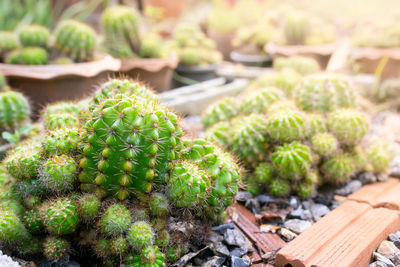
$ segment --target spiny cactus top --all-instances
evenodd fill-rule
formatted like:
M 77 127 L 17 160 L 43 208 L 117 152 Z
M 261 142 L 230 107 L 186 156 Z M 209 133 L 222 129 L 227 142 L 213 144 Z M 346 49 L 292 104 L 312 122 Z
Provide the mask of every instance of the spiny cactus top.
M 120 5 L 115 5 L 106 9 L 102 15 L 102 25 L 106 40 L 107 44 L 106 45 L 112 53 L 113 47 L 117 44 L 122 45 L 128 49 L 133 53 L 137 54 L 139 51 L 140 38 L 139 33 L 139 16 L 137 12 L 133 9 L 129 7 Z M 114 53 L 115 56 L 119 56 Z
M 17 38 L 13 32 L 4 31 L 0 31 L 0 54 L 10 51 L 16 48 L 19 44 Z
M 66 20 L 61 22 L 60 22 L 56 29 L 55 33 L 55 37 L 56 37 L 54 46 L 58 51 L 67 55 L 77 62 L 88 61 L 92 59 L 94 54 L 94 50 L 96 46 L 96 32 L 88 25 L 82 22 L 74 20 Z
M 24 46 L 37 46 L 46 47 L 48 44 L 50 36 L 50 31 L 45 27 L 40 25 L 36 25 L 32 24 L 33 25 L 26 25 L 22 27 L 21 28 L 18 33 L 18 35 L 20 43 Z
M 21 93 L 13 91 L 6 91 L 4 92 L 0 92 L 0 130 L 14 130 L 21 126 L 25 122 L 29 119 L 30 110 L 29 104 L 27 100 Z
M 207 108 L 204 112 L 202 116 L 202 122 L 205 127 L 208 127 L 220 121 L 225 121 L 229 120 L 239 114 L 238 104 L 236 100 L 233 98 L 227 97 L 215 102 Z
M 284 98 L 284 93 L 280 90 L 276 88 L 272 87 L 267 87 L 269 88 L 265 88 L 249 92 L 249 94 L 245 96 L 241 104 L 240 109 L 243 113 L 249 115 L 253 113 L 266 113 L 267 109 L 269 105 L 277 100 Z
M 304 44 L 306 39 L 306 38 L 310 31 L 310 25 L 308 17 L 304 14 L 300 12 L 294 12 L 291 14 L 285 19 L 284 24 L 284 33 L 287 45 L 297 45 Z
M 5 62 L 8 64 L 12 64 L 33 65 L 44 65 L 48 62 L 49 56 L 47 52 L 44 48 L 38 47 L 25 47 L 23 48 L 18 48 L 14 50 L 6 57 Z
M 303 75 L 307 75 L 319 72 L 320 71 L 320 67 L 317 61 L 314 59 L 310 57 L 297 56 L 293 56 L 287 58 L 281 57 L 274 60 L 273 64 L 273 68 L 277 70 L 281 70 L 287 68 L 293 69 L 294 70 Z
M 166 174 L 172 167 L 172 162 L 177 159 L 182 131 L 177 124 L 177 116 L 159 104 L 150 103 L 139 97 L 117 95 L 104 99 L 101 103 L 91 105 L 92 117 L 87 121 L 84 136 L 82 155 L 80 165 L 83 170 L 79 176 L 82 191 L 94 191 L 101 196 L 109 194 L 115 195 L 120 199 L 126 199 L 133 191 L 144 192 L 151 192 L 153 182 L 161 182 L 166 181 Z

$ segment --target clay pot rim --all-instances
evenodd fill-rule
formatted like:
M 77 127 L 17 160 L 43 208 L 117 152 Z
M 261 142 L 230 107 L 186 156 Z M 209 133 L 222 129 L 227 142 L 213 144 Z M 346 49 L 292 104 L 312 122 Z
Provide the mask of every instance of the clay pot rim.
M 318 45 L 278 45 L 273 43 L 269 43 L 264 46 L 264 50 L 269 54 L 272 56 L 284 55 L 285 56 L 292 56 L 300 54 L 306 54 L 327 55 L 331 55 L 334 51 L 337 44 L 337 42 L 332 42 L 334 43 L 330 43 Z
M 107 71 L 118 71 L 120 67 L 121 63 L 119 60 L 114 58 L 109 55 L 101 55 L 104 56 L 100 59 L 95 61 L 60 65 L 53 64 L 49 65 L 24 65 L 6 64 L 0 63 L 0 71 L 3 75 L 13 77 L 20 77 L 43 80 L 48 80 L 68 76 L 75 76 L 84 77 L 88 78 L 96 76 L 102 72 Z
M 354 59 L 360 59 L 365 58 L 373 60 L 379 59 L 386 56 L 392 59 L 400 59 L 400 49 L 399 47 L 389 48 L 384 48 L 364 47 L 353 47 L 351 51 L 351 57 Z
M 128 72 L 132 70 L 133 69 L 138 69 L 136 68 L 142 69 L 149 72 L 157 72 L 166 67 L 168 67 L 174 69 L 178 66 L 179 60 L 176 54 L 171 54 L 171 56 L 167 58 L 146 58 L 124 59 L 119 59 L 120 63 L 121 62 L 120 66 L 119 71 L 124 72 Z
M 267 62 L 272 60 L 271 56 L 267 54 L 265 55 L 255 55 L 245 54 L 241 53 L 236 50 L 233 50 L 230 54 L 230 58 L 234 61 L 236 62 L 253 63 Z

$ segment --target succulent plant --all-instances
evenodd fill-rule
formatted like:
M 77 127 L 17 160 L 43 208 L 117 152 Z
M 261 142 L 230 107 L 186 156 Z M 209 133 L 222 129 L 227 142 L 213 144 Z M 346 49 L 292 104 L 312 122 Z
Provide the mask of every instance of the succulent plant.
M 126 258 L 124 264 L 128 267 L 132 267 L 137 266 L 142 267 L 146 266 L 159 267 L 165 266 L 165 255 L 155 246 L 149 246 L 144 249 L 143 249 L 141 253 L 133 253 Z
M 129 227 L 132 221 L 131 213 L 129 211 L 124 205 L 118 204 L 114 204 L 107 208 L 102 217 L 99 221 L 98 225 L 102 233 L 103 233 L 109 236 L 114 236 L 119 235 L 125 232 Z
M 250 89 L 256 89 L 271 86 L 275 87 L 282 90 L 288 97 L 292 96 L 294 89 L 302 76 L 292 69 L 285 68 L 277 72 L 265 75 L 262 75 L 253 82 L 252 81 Z
M 264 89 L 255 90 L 250 92 L 244 97 L 240 106 L 240 111 L 244 114 L 249 115 L 253 113 L 262 113 L 260 114 L 266 113 L 268 106 L 272 103 L 280 99 L 284 99 L 284 93 L 280 90 L 273 87 L 263 88 Z
M 35 235 L 42 234 L 44 231 L 44 226 L 41 220 L 40 212 L 36 209 L 32 209 L 25 212 L 23 217 L 23 221 L 26 228 L 31 234 Z
M 50 201 L 50 200 L 42 204 L 41 211 L 44 225 L 47 231 L 52 234 L 59 235 L 65 235 L 71 233 L 75 231 L 78 225 L 79 221 L 79 215 L 77 207 L 75 203 L 71 200 L 67 198 L 60 198 Z
M 140 46 L 139 52 L 139 56 L 143 58 L 166 58 L 168 55 L 168 49 L 166 49 L 161 36 L 158 33 L 154 32 L 148 32 L 142 36 Z
M 273 177 L 274 171 L 272 164 L 271 164 L 267 162 L 262 162 L 264 163 L 261 163 L 255 168 L 254 173 L 254 178 L 256 182 L 265 185 L 269 183 Z
M 343 183 L 348 181 L 356 169 L 353 159 L 349 154 L 341 152 L 334 155 L 330 157 L 325 161 L 323 163 L 321 167 L 321 171 L 323 174 L 327 182 L 334 183 Z
M 13 211 L 1 208 L 0 211 L 0 240 L 6 243 L 10 244 L 21 245 L 31 241 L 32 237 L 24 226 L 17 214 L 16 215 Z
M 46 130 L 52 131 L 57 129 L 68 128 L 74 128 L 79 127 L 80 123 L 79 117 L 77 115 L 69 113 L 55 113 L 57 114 L 52 114 L 43 118 L 43 123 Z
M 5 130 L 11 131 L 15 130 L 21 126 L 29 120 L 30 110 L 28 101 L 21 93 L 13 91 L 5 91 L 0 93 L 0 130 L 4 131 Z
M 43 252 L 46 258 L 52 260 L 59 260 L 67 256 L 70 250 L 70 243 L 66 240 L 62 238 L 56 237 L 48 237 L 45 241 L 43 245 Z
M 143 221 L 139 221 L 134 223 L 133 223 L 131 227 L 127 230 L 127 239 L 129 244 L 134 248 L 138 250 L 149 246 L 153 244 L 154 234 L 152 229 L 150 225 L 147 223 Z
M 314 59 L 310 57 L 298 56 L 294 56 L 290 57 L 286 57 L 288 58 L 282 57 L 276 58 L 273 63 L 273 68 L 279 71 L 287 68 L 295 70 L 297 72 L 302 75 L 307 75 L 319 72 L 320 71 L 320 67 L 317 61 Z
M 154 216 L 158 216 L 158 217 L 167 215 L 170 207 L 169 206 L 169 201 L 167 197 L 164 194 L 160 193 L 154 193 L 150 196 L 149 201 L 149 207 L 150 213 Z
M 369 126 L 369 122 L 365 114 L 359 111 L 352 109 L 339 109 L 329 114 L 328 121 L 327 120 L 329 131 L 333 133 L 339 142 L 347 146 L 357 145 L 368 131 Z
M 380 140 L 373 140 L 372 144 L 369 145 L 366 149 L 366 156 L 373 169 L 372 171 L 376 172 L 377 173 L 385 173 L 388 169 L 393 157 L 393 154 L 387 143 L 384 142 Z
M 138 13 L 133 9 L 129 7 L 120 5 L 115 5 L 106 9 L 102 15 L 102 26 L 106 41 L 106 45 L 111 54 L 118 57 L 122 55 L 121 52 L 121 47 L 128 51 L 129 54 L 138 54 L 140 47 L 139 19 Z M 117 51 L 114 49 L 120 47 Z M 125 55 L 128 53 L 124 53 Z
M 297 193 L 299 196 L 304 198 L 311 197 L 315 191 L 315 183 L 307 182 L 303 182 L 299 184 L 298 184 L 295 189 Z
M 207 129 L 206 133 L 204 138 L 213 142 L 226 148 L 228 148 L 230 144 L 230 137 L 229 135 L 231 126 L 230 122 L 222 121 L 215 124 L 208 128 Z
M 41 170 L 41 179 L 42 183 L 50 192 L 59 193 L 66 192 L 72 190 L 77 172 L 77 165 L 72 157 L 65 155 L 55 155 L 50 157 L 45 161 Z
M 227 97 L 215 102 L 211 105 L 207 107 L 202 116 L 202 122 L 205 127 L 208 127 L 220 121 L 226 121 L 238 115 L 239 111 L 238 108 L 238 104 L 236 100 L 233 98 Z
M 290 45 L 297 45 L 304 44 L 307 36 L 310 30 L 310 24 L 308 18 L 305 14 L 299 12 L 293 13 L 286 17 L 283 27 L 285 39 L 286 39 L 286 43 Z
M 87 221 L 91 221 L 95 219 L 95 217 L 99 214 L 101 203 L 100 201 L 95 195 L 91 194 L 84 194 L 86 195 L 82 195 L 78 201 L 78 210 L 81 218 Z
M 170 241 L 170 236 L 167 230 L 161 230 L 163 231 L 158 232 L 155 239 L 155 245 L 159 246 L 159 247 L 163 248 L 167 247 Z
M 308 138 L 311 138 L 315 135 L 319 133 L 322 133 L 327 131 L 326 119 L 323 115 L 316 113 L 309 113 L 307 114 L 308 124 Z
M 24 46 L 41 47 L 46 47 L 48 44 L 50 37 L 50 31 L 45 27 L 40 25 L 30 24 L 32 25 L 27 25 L 23 26 L 19 29 L 18 34 L 20 44 Z
M 19 43 L 17 38 L 13 32 L 4 31 L 0 31 L 0 54 L 3 54 L 12 50 L 18 47 Z
M 7 87 L 7 82 L 3 74 L 0 72 L 0 92 L 5 90 L 7 88 L 6 85 Z
M 42 148 L 43 152 L 47 155 L 75 155 L 77 151 L 80 138 L 80 134 L 79 129 L 75 128 L 59 128 L 52 131 L 49 131 L 46 136 L 42 141 Z
M 269 189 L 272 195 L 273 194 L 275 196 L 279 196 L 281 197 L 286 196 L 290 193 L 291 189 L 289 181 L 280 178 L 276 178 L 272 180 L 269 186 Z
M 95 47 L 96 47 L 96 34 L 94 30 L 88 25 L 82 22 L 70 19 L 60 22 L 55 31 L 55 41 L 54 46 L 59 52 L 64 54 L 71 58 L 75 61 L 79 62 L 86 61 L 93 59 Z
M 49 57 L 49 56 L 46 50 L 40 47 L 25 47 L 23 48 L 18 48 L 10 52 L 10 54 L 6 57 L 5 62 L 8 64 L 12 64 L 33 65 L 43 65 L 47 64 Z
M 268 134 L 273 141 L 280 143 L 285 142 L 289 142 L 302 139 L 306 136 L 307 132 L 307 118 L 302 112 L 294 110 L 279 110 L 281 111 L 272 112 L 272 114 L 268 115 L 266 125 Z
M 311 142 L 311 148 L 321 156 L 325 157 L 329 156 L 333 154 L 338 150 L 339 144 L 337 140 L 332 134 L 328 133 L 324 132 L 326 133 L 318 133 L 312 137 Z
M 110 243 L 111 253 L 115 255 L 122 255 L 126 254 L 129 250 L 129 246 L 128 242 L 126 238 L 122 236 L 118 236 L 118 237 L 113 238 Z

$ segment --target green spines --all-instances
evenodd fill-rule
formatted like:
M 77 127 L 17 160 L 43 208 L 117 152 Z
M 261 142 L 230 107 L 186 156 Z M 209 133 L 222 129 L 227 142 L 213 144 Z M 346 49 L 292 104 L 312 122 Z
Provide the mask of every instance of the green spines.
M 269 105 L 274 102 L 280 99 L 284 99 L 284 93 L 280 90 L 276 88 L 272 87 L 251 91 L 246 97 L 244 97 L 243 101 L 240 107 L 241 112 L 245 114 L 249 115 L 253 113 L 265 113 Z
M 164 216 L 168 214 L 169 208 L 169 201 L 167 197 L 163 194 L 159 193 L 154 193 L 150 196 L 149 201 L 149 205 L 150 213 L 154 216 Z
M 27 230 L 16 213 L 10 210 L 5 209 L 0 207 L 0 241 L 8 244 L 23 245 L 24 243 L 29 242 L 32 238 Z
M 310 197 L 312 196 L 315 190 L 315 183 L 309 182 L 303 182 L 299 184 L 295 187 L 297 194 L 301 197 L 305 198 Z
M 139 53 L 139 56 L 143 58 L 164 58 L 168 57 L 169 51 L 165 47 L 163 44 L 162 38 L 158 33 L 154 32 L 148 32 L 142 36 L 141 41 Z
M 78 210 L 81 218 L 86 221 L 90 221 L 94 220 L 97 215 L 98 215 L 100 210 L 101 204 L 100 200 L 94 195 L 92 194 L 86 194 L 82 196 L 81 197 L 78 202 Z
M 330 132 L 333 133 L 340 143 L 346 146 L 350 146 L 358 144 L 364 136 L 368 131 L 369 126 L 369 122 L 365 114 L 359 111 L 352 109 L 339 109 L 330 113 L 328 117 L 328 127 Z
M 155 239 L 155 245 L 156 245 L 163 248 L 168 246 L 168 245 L 170 241 L 170 236 L 167 230 L 163 230 L 159 232 L 158 232 Z
M 36 140 L 27 140 L 16 147 L 7 157 L 4 161 L 6 165 L 8 172 L 14 177 L 18 179 L 33 179 L 37 177 L 39 169 L 43 160 L 40 149 L 40 142 Z
M 230 143 L 230 139 L 229 132 L 231 128 L 231 124 L 228 122 L 222 121 L 215 124 L 208 128 L 205 134 L 204 138 L 208 140 L 224 147 L 228 147 Z
M 25 46 L 32 46 L 47 47 L 50 37 L 50 32 L 46 27 L 39 25 L 31 24 L 33 25 L 26 25 L 21 28 L 18 33 L 19 40 L 22 45 Z
M 279 196 L 281 197 L 286 196 L 290 193 L 291 189 L 289 181 L 279 178 L 275 178 L 277 179 L 273 179 L 269 185 L 269 189 L 272 195 L 273 194 L 275 196 Z
M 308 76 L 302 79 L 300 83 L 297 87 L 295 96 L 297 104 L 304 110 L 307 111 L 328 112 L 340 107 L 351 107 L 355 106 L 355 96 L 353 90 L 348 82 L 342 77 L 337 75 L 323 74 L 317 74 Z
M 43 245 L 43 252 L 46 258 L 50 260 L 59 260 L 69 255 L 70 249 L 70 243 L 66 240 L 62 238 L 56 237 L 48 237 L 45 241 Z
M 49 56 L 46 50 L 40 47 L 25 47 L 23 48 L 18 48 L 14 50 L 9 54 L 5 60 L 6 64 L 11 64 L 32 65 L 46 65 L 49 59 Z
M 389 167 L 391 160 L 392 162 L 393 154 L 389 147 L 387 143 L 380 141 L 375 140 L 375 141 L 366 148 L 366 156 L 370 165 L 371 165 L 373 169 L 372 171 L 377 173 L 382 172 L 382 173 L 386 172 Z
M 0 54 L 2 54 L 12 50 L 18 47 L 19 43 L 17 38 L 13 32 L 4 31 L 0 31 Z
M 41 212 L 43 217 L 43 222 L 47 231 L 52 234 L 59 235 L 63 235 L 71 233 L 75 231 L 78 225 L 79 221 L 79 217 L 78 210 L 76 204 L 72 200 L 65 198 L 61 198 L 50 201 L 43 204 L 41 208 Z
M 349 154 L 341 152 L 327 159 L 321 166 L 321 170 L 327 182 L 336 183 L 340 183 L 347 182 L 356 169 L 353 159 Z
M 312 165 L 312 158 L 310 149 L 307 146 L 295 141 L 291 143 L 285 144 L 281 146 L 276 147 L 274 152 L 271 155 L 271 160 L 274 167 L 276 171 L 281 177 L 294 181 L 298 181 L 305 177 Z
M 26 211 L 23 217 L 23 221 L 26 228 L 31 234 L 36 235 L 43 233 L 44 229 L 44 226 L 42 222 L 40 213 L 37 209 L 34 209 Z
M 115 255 L 123 255 L 127 253 L 129 248 L 129 245 L 127 239 L 122 236 L 118 236 L 118 237 L 113 238 L 110 243 L 111 253 Z
M 252 83 L 250 87 L 255 89 L 262 88 L 268 86 L 272 86 L 282 90 L 288 97 L 292 96 L 294 90 L 297 84 L 301 80 L 301 75 L 294 70 L 285 68 L 277 72 L 271 73 L 273 74 L 263 75 L 258 78 Z
M 82 22 L 70 19 L 60 22 L 56 29 L 55 34 L 55 42 L 54 46 L 59 52 L 65 54 L 69 57 L 78 62 L 87 61 L 93 59 L 94 51 L 96 44 L 96 34 L 94 30 L 88 25 Z
M 202 122 L 205 127 L 208 127 L 220 121 L 225 121 L 229 120 L 239 114 L 238 105 L 238 104 L 234 98 L 227 97 L 220 100 L 214 103 L 208 107 L 207 108 L 204 112 L 202 118 Z
M 117 95 L 107 99 L 101 104 L 93 104 L 92 115 L 86 124 L 86 128 L 83 139 L 83 156 L 79 164 L 83 171 L 80 173 L 81 189 L 85 191 L 94 190 L 100 196 L 111 194 L 122 200 L 127 198 L 132 192 L 138 194 L 151 192 L 153 183 L 165 182 L 167 173 L 172 167 L 172 163 L 179 157 L 180 138 L 182 132 L 177 123 L 177 116 L 164 107 L 145 100 L 139 97 L 128 97 L 124 95 Z
M 307 132 L 307 125 L 306 116 L 302 112 L 294 110 L 282 110 L 274 112 L 267 117 L 267 130 L 270 137 L 273 141 L 280 143 L 285 142 L 289 142 L 302 139 L 306 136 Z
M 134 248 L 138 250 L 144 249 L 149 246 L 153 244 L 154 233 L 153 232 L 151 226 L 147 223 L 143 221 L 139 221 L 137 222 L 136 222 L 128 229 L 126 237 L 130 245 Z
M 0 92 L 0 130 L 6 130 L 10 131 L 15 130 L 21 126 L 25 122 L 29 119 L 30 111 L 29 104 L 27 100 L 21 93 L 13 91 L 7 91 L 3 92 Z
M 76 128 L 59 128 L 54 130 L 47 133 L 46 137 L 42 141 L 42 148 L 43 152 L 47 155 L 60 155 L 64 154 L 68 155 L 72 155 L 76 154 L 78 146 L 80 139 L 80 131 Z
M 112 55 L 117 56 L 117 57 L 122 55 L 114 50 L 116 43 L 119 47 L 123 47 L 124 49 L 129 51 L 129 54 L 137 54 L 139 51 L 140 40 L 139 31 L 139 16 L 137 12 L 133 9 L 129 7 L 120 5 L 115 5 L 106 9 L 102 15 L 102 26 L 105 36 L 106 41 L 106 45 Z
M 273 64 L 273 68 L 277 70 L 282 70 L 286 68 L 292 69 L 302 75 L 307 75 L 319 72 L 320 71 L 320 67 L 317 61 L 314 59 L 310 57 L 298 56 L 294 56 L 286 58 L 284 57 L 280 57 L 274 60 Z
M 333 154 L 338 150 L 339 144 L 337 140 L 332 134 L 324 132 L 325 133 L 319 133 L 313 136 L 311 140 L 311 145 L 313 150 L 319 154 L 321 156 L 325 157 L 329 156 Z
M 95 244 L 94 250 L 96 255 L 100 257 L 104 257 L 108 256 L 111 252 L 111 245 L 109 240 L 104 238 L 100 238 Z
M 57 114 L 52 114 L 48 116 L 43 118 L 43 122 L 46 129 L 50 131 L 55 130 L 61 128 L 71 128 L 78 127 L 80 123 L 79 118 L 78 116 L 74 114 L 64 113 L 55 113 Z
M 262 162 L 264 163 L 261 163 L 255 168 L 254 173 L 254 178 L 257 183 L 262 184 L 268 184 L 273 177 L 274 172 L 272 164 L 271 164 L 267 162 Z
M 132 221 L 132 216 L 128 209 L 124 206 L 120 204 L 114 204 L 107 208 L 102 217 L 99 221 L 98 225 L 102 233 L 110 236 L 114 236 L 119 235 L 125 232 L 129 227 Z
M 47 159 L 43 165 L 41 172 L 41 180 L 45 187 L 50 191 L 56 193 L 60 193 L 70 191 L 73 187 L 74 182 L 77 174 L 77 165 L 72 157 L 65 155 L 54 155 Z
M 50 116 L 63 113 L 68 113 L 72 115 L 79 116 L 80 112 L 80 108 L 76 103 L 70 102 L 59 102 L 47 105 L 43 112 L 42 118 L 44 122 L 44 124 L 51 119 Z
M 165 266 L 165 255 L 155 246 L 149 246 L 142 250 L 141 253 L 133 253 L 126 258 L 124 263 L 126 267 L 146 267 L 150 266 L 155 267 L 160 267 Z
M 310 138 L 314 136 L 315 134 L 322 133 L 327 131 L 326 119 L 323 115 L 315 113 L 309 113 L 311 114 L 307 114 L 308 124 L 308 138 Z

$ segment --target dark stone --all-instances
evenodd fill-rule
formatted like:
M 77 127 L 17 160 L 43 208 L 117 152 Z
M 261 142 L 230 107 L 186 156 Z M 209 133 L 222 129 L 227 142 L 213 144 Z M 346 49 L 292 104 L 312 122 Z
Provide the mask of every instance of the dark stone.
M 216 242 L 218 243 L 213 243 L 210 247 L 212 251 L 213 251 L 215 255 L 223 257 L 229 257 L 230 255 L 230 253 L 227 247 L 221 242 Z
M 231 266 L 234 267 L 248 267 L 250 265 L 248 261 L 241 258 L 240 257 L 232 256 L 231 259 Z
M 251 243 L 243 233 L 236 229 L 229 229 L 224 233 L 224 237 L 225 241 L 228 245 L 240 247 L 244 247 L 249 248 L 250 245 L 251 247 Z
M 223 257 L 215 256 L 209 259 L 200 266 L 204 267 L 221 267 L 224 262 L 225 262 L 225 258 Z
M 348 183 L 348 184 L 341 188 L 336 190 L 335 193 L 342 196 L 347 196 L 355 192 L 361 188 L 362 186 L 362 182 L 358 180 L 354 180 Z
M 374 174 L 375 173 L 367 172 L 361 172 L 357 177 L 360 182 L 361 180 L 362 185 L 373 183 L 374 183 L 378 180 L 377 179 Z
M 272 196 L 266 195 L 259 195 L 255 198 L 259 201 L 260 205 L 263 205 L 267 203 L 280 203 L 284 201 L 286 201 L 282 198 L 277 198 Z
M 212 231 L 214 231 L 215 232 L 223 235 L 226 231 L 226 230 L 230 229 L 234 229 L 234 224 L 233 222 L 229 222 L 229 223 L 222 224 L 214 227 L 212 227 Z
M 368 265 L 368 267 L 389 267 L 384 263 L 379 261 L 375 261 Z
M 59 260 L 46 260 L 39 264 L 39 267 L 80 267 L 81 265 L 74 261 L 71 261 L 68 256 L 66 258 Z
M 312 219 L 312 215 L 310 211 L 309 210 L 305 210 L 301 208 L 299 208 L 293 211 L 289 214 L 288 218 L 300 219 L 304 220 L 308 220 Z
M 294 196 L 291 196 L 289 200 L 289 204 L 293 207 L 294 210 L 298 209 L 300 205 L 300 202 L 298 198 Z
M 250 198 L 252 199 L 248 199 L 245 204 L 245 207 L 249 210 L 254 214 L 257 214 L 260 210 L 260 204 L 258 200 L 254 198 Z
M 313 199 L 315 203 L 322 204 L 326 206 L 330 206 L 332 202 L 333 201 L 329 198 L 323 195 L 318 195 Z
M 230 256 L 242 257 L 243 255 L 247 254 L 248 250 L 246 247 L 242 247 L 244 248 L 236 248 L 230 252 Z
M 393 241 L 396 247 L 400 249 L 400 241 Z
M 239 191 L 237 195 L 236 196 L 236 200 L 240 202 L 245 202 L 253 197 L 251 193 L 244 191 Z
M 310 206 L 311 214 L 312 214 L 315 221 L 317 221 L 322 217 L 329 213 L 330 211 L 330 209 L 326 206 L 322 204 L 314 204 Z

